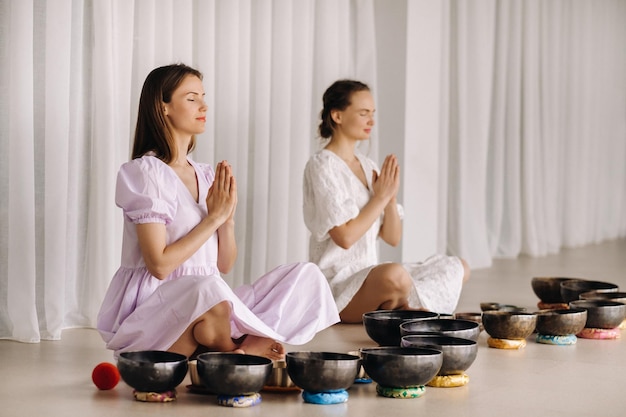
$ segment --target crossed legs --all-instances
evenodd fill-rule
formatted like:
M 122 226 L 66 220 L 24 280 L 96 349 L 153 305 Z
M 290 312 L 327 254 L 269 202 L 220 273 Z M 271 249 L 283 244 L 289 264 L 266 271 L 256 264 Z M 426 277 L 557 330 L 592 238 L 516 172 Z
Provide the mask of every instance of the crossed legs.
M 361 323 L 363 313 L 379 309 L 409 309 L 408 298 L 412 283 L 411 277 L 402 265 L 395 263 L 385 263 L 375 267 L 370 271 L 361 287 L 348 304 L 340 313 L 341 321 L 345 323 Z
M 285 353 L 284 347 L 280 343 L 268 338 L 250 335 L 246 335 L 241 343 L 237 344 L 231 337 L 230 319 L 231 311 L 230 304 L 226 301 L 219 303 L 191 323 L 180 337 L 167 351 L 179 353 L 189 357 L 196 353 L 204 351 L 237 352 L 267 357 L 274 360 L 283 358 Z
M 341 321 L 345 323 L 361 323 L 363 313 L 380 309 L 393 310 L 399 309 L 408 310 L 412 309 L 408 304 L 408 297 L 413 284 L 411 276 L 401 264 L 395 263 L 384 263 L 375 267 L 370 271 L 361 287 L 348 304 L 340 313 Z M 463 270 L 463 282 L 465 283 L 469 278 L 470 274 L 470 270 L 469 266 L 465 260 L 461 259 Z

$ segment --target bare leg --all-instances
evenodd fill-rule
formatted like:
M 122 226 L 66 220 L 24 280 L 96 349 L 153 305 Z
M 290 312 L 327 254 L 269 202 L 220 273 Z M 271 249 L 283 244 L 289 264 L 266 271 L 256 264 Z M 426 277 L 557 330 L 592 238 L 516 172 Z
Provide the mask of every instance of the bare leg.
M 341 321 L 345 323 L 361 323 L 363 313 L 379 309 L 409 309 L 408 301 L 408 297 L 412 283 L 412 279 L 402 265 L 395 263 L 385 263 L 373 268 L 368 275 L 363 284 L 346 307 L 340 313 Z
M 189 357 L 194 353 L 199 346 L 203 346 L 206 350 L 225 351 L 234 351 L 237 347 L 230 335 L 230 305 L 226 300 L 216 305 L 190 324 L 181 336 L 167 351 L 179 353 Z
M 273 360 L 279 360 L 284 358 L 285 354 L 285 350 L 282 344 L 271 339 L 252 335 L 247 335 L 239 347 L 239 350 L 243 353 L 266 357 Z

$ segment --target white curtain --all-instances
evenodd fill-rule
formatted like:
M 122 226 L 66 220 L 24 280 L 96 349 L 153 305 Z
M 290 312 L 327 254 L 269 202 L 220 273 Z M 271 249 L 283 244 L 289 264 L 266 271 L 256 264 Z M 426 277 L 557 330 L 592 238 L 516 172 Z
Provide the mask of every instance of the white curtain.
M 0 92 L 0 193 L 0 337 L 29 342 L 60 338 L 62 328 L 93 325 L 103 296 L 120 258 L 122 217 L 114 203 L 115 179 L 119 166 L 129 158 L 140 90 L 147 73 L 158 66 L 182 61 L 201 70 L 210 108 L 206 132 L 200 136 L 193 159 L 213 163 L 225 158 L 233 164 L 241 193 L 236 219 L 240 255 L 234 271 L 225 278 L 234 286 L 249 282 L 280 263 L 306 260 L 308 236 L 301 217 L 301 181 L 305 162 L 317 145 L 315 137 L 322 92 L 333 80 L 343 77 L 360 78 L 376 87 L 373 0 L 112 0 L 0 0 Z
M 413 218 L 405 219 L 402 257 L 419 259 L 435 251 L 444 251 L 465 257 L 473 268 L 489 267 L 494 257 L 542 256 L 566 248 L 626 236 L 626 78 L 626 2 L 619 0 L 519 0 L 459 0 L 441 1 L 415 0 L 407 2 L 405 128 L 402 147 L 406 150 L 404 165 L 403 202 Z
M 379 106 L 377 128 L 365 149 L 373 159 L 393 151 L 404 161 L 401 200 L 407 209 L 403 244 L 391 256 L 414 261 L 438 250 L 465 256 L 473 267 L 487 266 L 495 256 L 543 255 L 562 248 L 626 236 L 626 6 L 621 0 L 428 1 L 335 0 L 0 0 L 0 260 L 0 338 L 31 342 L 59 339 L 64 327 L 93 326 L 102 297 L 120 259 L 122 218 L 114 204 L 115 178 L 119 166 L 129 158 L 139 94 L 145 76 L 154 67 L 180 61 L 202 70 L 210 108 L 206 132 L 200 136 L 193 157 L 200 162 L 231 161 L 238 180 L 240 195 L 236 221 L 240 255 L 234 271 L 225 278 L 234 286 L 249 282 L 279 263 L 306 260 L 308 236 L 301 215 L 301 180 L 305 162 L 318 145 L 316 131 L 323 90 L 337 78 L 350 77 L 369 83 Z
M 557 252 L 562 246 L 577 246 L 625 236 L 626 232 L 626 180 L 623 161 L 626 154 L 626 2 L 606 0 L 599 1 L 481 0 L 472 2 L 452 1 L 450 9 L 451 29 L 449 42 L 450 56 L 449 99 L 449 111 L 444 122 L 450 125 L 449 183 L 448 245 L 455 252 L 467 257 L 477 266 L 488 266 L 493 257 L 517 257 L 520 253 L 536 256 Z

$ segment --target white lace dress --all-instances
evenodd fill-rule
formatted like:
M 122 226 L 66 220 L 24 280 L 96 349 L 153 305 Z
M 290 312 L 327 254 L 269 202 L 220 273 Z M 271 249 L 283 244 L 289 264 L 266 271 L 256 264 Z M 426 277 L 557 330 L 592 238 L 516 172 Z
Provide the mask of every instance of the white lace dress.
M 372 267 L 380 264 L 377 251 L 377 239 L 382 220 L 382 216 L 374 223 L 363 237 L 348 249 L 344 249 L 335 244 L 327 232 L 334 227 L 341 225 L 356 217 L 371 197 L 371 170 L 379 171 L 377 165 L 370 159 L 358 152 L 357 155 L 366 175 L 368 187 L 364 186 L 343 160 L 331 151 L 321 150 L 311 157 L 305 168 L 303 184 L 303 209 L 305 223 L 310 232 L 309 260 L 317 264 L 329 282 L 339 311 L 343 310 L 361 286 Z M 461 291 L 464 272 L 461 260 L 457 257 L 435 254 L 421 262 L 402 263 L 413 279 L 414 285 L 409 298 L 410 307 L 427 309 L 435 312 L 449 314 L 453 312 L 458 302 Z M 398 207 L 402 215 L 402 206 Z

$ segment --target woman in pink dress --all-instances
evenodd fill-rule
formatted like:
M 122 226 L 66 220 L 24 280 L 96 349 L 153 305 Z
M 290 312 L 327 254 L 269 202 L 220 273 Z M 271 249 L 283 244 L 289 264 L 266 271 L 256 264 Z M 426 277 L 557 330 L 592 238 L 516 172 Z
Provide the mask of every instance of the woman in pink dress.
M 190 356 L 202 351 L 232 351 L 282 359 L 286 351 L 281 343 L 305 344 L 317 333 L 340 320 L 327 281 L 317 266 L 311 263 L 297 263 L 280 266 L 252 283 L 232 290 L 219 274 L 231 271 L 237 255 L 234 218 L 237 202 L 237 185 L 230 165 L 225 161 L 219 162 L 214 170 L 210 165 L 193 162 L 189 156 L 195 145 L 195 135 L 204 131 L 207 111 L 201 72 L 181 64 L 158 67 L 148 75 L 142 89 L 131 161 L 122 165 L 117 177 L 116 204 L 123 209 L 124 225 L 121 266 L 113 277 L 99 312 L 97 327 L 108 348 L 114 350 L 116 356 L 122 351 L 151 350 L 166 350 Z

